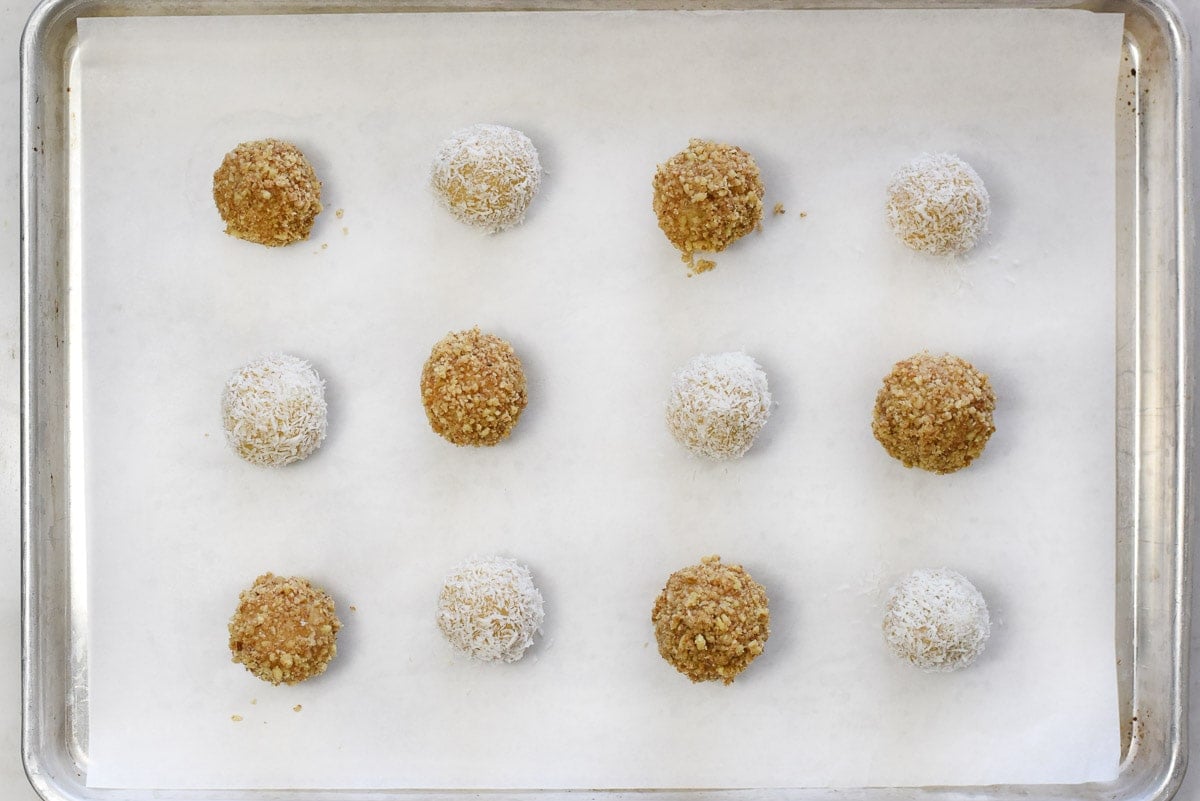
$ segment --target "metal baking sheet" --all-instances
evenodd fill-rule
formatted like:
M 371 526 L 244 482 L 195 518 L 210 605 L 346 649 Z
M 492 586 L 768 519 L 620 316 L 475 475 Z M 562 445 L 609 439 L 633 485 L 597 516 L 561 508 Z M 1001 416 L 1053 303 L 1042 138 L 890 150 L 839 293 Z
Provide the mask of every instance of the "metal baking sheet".
M 71 729 L 79 734 L 73 740 L 68 737 L 67 743 L 74 742 L 78 748 L 78 763 L 81 768 L 85 765 L 83 760 L 86 752 L 86 746 L 83 737 L 86 733 L 85 726 L 85 717 L 79 713 L 86 710 L 85 695 L 77 691 L 71 698 L 71 703 L 66 706 L 64 711 L 67 712 L 68 717 L 66 719 L 72 723 Z M 1133 470 L 1133 475 L 1141 484 L 1141 488 L 1145 487 L 1145 476 L 1139 466 L 1141 464 L 1140 459 L 1144 462 L 1146 450 L 1146 439 L 1137 440 L 1132 441 L 1139 445 L 1138 450 L 1138 458 L 1134 458 L 1132 468 L 1128 465 L 1121 465 L 1122 477 L 1121 487 L 1126 487 L 1126 482 L 1130 475 L 1130 470 Z M 1133 89 L 1133 100 L 1138 100 L 1138 95 L 1136 95 L 1136 90 L 1140 89 L 1140 83 L 1139 76 L 1144 78 L 1147 67 L 1138 60 L 1130 69 L 1127 84 L 1135 84 L 1132 86 L 1123 86 L 1122 92 L 1127 89 Z M 1121 322 L 1121 326 L 1134 323 L 1136 319 L 1136 314 L 1132 311 L 1128 311 L 1134 307 L 1128 302 L 1129 297 L 1124 289 L 1118 287 L 1118 301 L 1121 301 L 1122 315 Z M 1134 108 L 1133 101 L 1122 94 L 1122 100 L 1127 100 L 1126 109 L 1128 120 L 1133 121 L 1135 130 L 1138 130 L 1138 125 L 1144 125 L 1144 121 L 1146 113 L 1146 109 L 1139 107 L 1134 113 L 1129 110 Z M 85 614 L 85 607 L 81 604 L 72 604 L 71 615 L 68 615 L 68 624 L 73 627 L 71 631 L 79 631 L 79 627 L 85 625 L 85 620 L 82 615 Z M 1122 269 L 1121 274 L 1122 278 L 1132 274 L 1135 277 L 1129 280 L 1133 285 L 1133 297 L 1143 297 L 1149 284 L 1138 273 L 1132 272 L 1128 273 Z M 82 587 L 81 581 L 86 578 L 85 574 L 79 570 L 79 563 L 77 559 L 74 563 L 74 572 L 66 587 L 61 589 L 70 589 L 77 593 Z M 1141 325 L 1133 325 L 1132 330 L 1131 340 L 1141 343 L 1146 336 L 1146 317 L 1145 313 L 1140 321 Z M 1120 427 L 1123 436 L 1126 431 L 1131 429 L 1134 434 L 1139 433 L 1141 429 L 1141 423 L 1135 420 L 1135 424 Z M 1130 58 L 1141 59 L 1141 53 L 1134 49 L 1127 39 L 1127 55 Z M 1134 597 L 1138 598 L 1139 609 L 1143 608 L 1141 605 L 1146 599 L 1148 590 L 1143 588 Z M 35 624 L 41 619 L 41 615 L 26 615 L 26 621 L 29 624 Z M 1130 523 L 1137 523 L 1139 526 L 1144 525 L 1144 519 L 1130 513 Z M 41 573 L 25 573 L 30 582 L 26 585 L 26 589 L 36 581 L 35 576 L 41 576 Z M 1139 375 L 1138 381 L 1135 381 L 1134 386 L 1145 385 L 1145 371 L 1141 371 Z M 49 600 L 44 594 L 35 596 L 25 596 L 28 597 L 34 597 L 38 603 L 43 603 Z M 1131 725 L 1135 720 L 1142 723 L 1142 716 L 1135 717 L 1131 712 L 1128 718 Z M 78 536 L 71 538 L 71 547 L 79 547 Z M 1121 387 L 1122 398 L 1129 389 L 1122 380 Z M 72 675 L 83 676 L 82 670 L 86 663 L 83 662 L 79 664 L 80 670 Z M 43 153 L 48 157 L 49 151 L 44 147 L 38 147 L 37 153 Z M 26 347 L 26 366 L 29 366 L 29 357 L 31 353 L 30 349 Z M 1145 147 L 1145 140 L 1134 138 L 1133 144 L 1141 144 Z M 1118 562 L 1122 567 L 1126 567 L 1120 553 L 1118 553 Z M 1121 409 L 1118 409 L 1118 421 L 1127 420 L 1122 415 Z M 37 333 L 44 333 L 44 326 L 38 323 Z M 1134 742 L 1144 743 L 1146 741 L 1137 736 L 1133 737 Z M 1145 229 L 1146 223 L 1142 221 L 1139 226 L 1138 233 Z M 66 512 L 77 512 L 76 508 L 67 505 Z M 69 392 L 75 388 L 71 386 L 71 381 L 67 379 L 66 383 Z M 1039 788 L 1040 793 L 1044 793 L 1055 790 L 1046 788 Z M 1118 351 L 1118 366 L 1123 366 L 1121 362 L 1122 357 L 1120 351 Z M 1118 638 L 1118 652 L 1123 652 L 1120 638 Z M 75 644 L 83 641 L 76 638 L 71 638 L 70 642 Z M 71 569 L 71 562 L 67 561 L 65 566 L 69 572 Z M 1139 749 L 1134 748 L 1130 748 L 1128 753 L 1133 754 Z M 1127 776 L 1129 772 L 1127 759 L 1126 771 L 1124 771 L 1123 776 Z M 1120 113 L 1122 109 L 1118 108 L 1118 125 L 1121 121 Z M 1118 529 L 1118 536 L 1124 529 L 1124 523 Z M 1122 505 L 1122 514 L 1126 513 L 1126 507 L 1129 505 Z M 1162 306 L 1155 306 L 1156 312 L 1162 311 Z M 1122 327 L 1118 326 L 1118 336 L 1123 332 Z M 32 237 L 26 237 L 26 246 L 32 239 Z M 65 427 L 70 425 L 73 421 L 67 419 Z M 1162 347 L 1162 343 L 1158 342 L 1154 347 L 1158 348 Z M 41 451 L 42 459 L 46 455 L 46 451 Z M 85 661 L 86 655 L 77 655 Z M 31 507 L 26 504 L 26 511 L 30 511 Z M 1125 212 L 1129 210 L 1124 208 L 1122 202 L 1122 211 Z M 26 556 L 30 555 L 30 550 L 26 550 Z M 29 278 L 30 273 L 26 271 L 26 278 Z M 1152 372 L 1156 376 L 1159 372 L 1157 370 Z M 71 500 L 69 495 L 67 499 L 69 505 Z M 29 523 L 30 518 L 26 518 L 26 524 Z M 61 753 L 70 753 L 70 748 L 66 751 Z M 1121 180 L 1126 180 L 1128 176 L 1124 176 Z M 68 326 L 66 330 L 70 331 L 72 327 Z M 76 595 L 75 597 L 77 602 L 80 596 Z M 1158 447 L 1157 442 L 1154 442 L 1154 447 Z M 26 528 L 26 535 L 31 530 Z M 65 193 L 68 195 L 67 199 L 70 199 L 70 193 Z M 70 360 L 68 360 L 66 365 L 70 366 Z M 35 539 L 30 542 L 41 542 Z M 26 183 L 26 191 L 28 191 L 28 183 Z M 26 282 L 26 290 L 30 287 Z M 29 333 L 30 329 L 26 328 L 26 333 Z M 1117 448 L 1123 452 L 1125 448 Z M 228 11 L 224 6 L 222 11 Z M 377 8 L 372 7 L 372 11 L 377 10 Z M 26 422 L 29 422 L 29 417 L 26 417 Z M 59 474 L 61 479 L 62 473 L 60 470 Z M 1119 536 L 1117 540 L 1123 542 Z M 261 10 L 256 7 L 256 12 Z M 1135 483 L 1133 488 L 1138 488 Z M 1122 159 L 1122 165 L 1124 165 L 1124 159 Z M 1132 446 L 1128 450 L 1133 451 Z M 26 267 L 30 265 L 29 260 Z M 1129 662 L 1124 660 L 1123 664 Z M 1124 137 L 1121 137 L 1124 144 Z M 30 342 L 26 340 L 26 345 Z M 26 388 L 30 385 L 26 383 Z M 1160 409 L 1160 405 L 1155 407 Z M 56 598 L 59 594 L 54 594 Z M 26 678 L 30 675 L 26 673 Z M 26 309 L 30 308 L 26 305 Z M 53 409 L 52 405 L 49 409 Z M 1136 621 L 1136 617 L 1132 620 Z

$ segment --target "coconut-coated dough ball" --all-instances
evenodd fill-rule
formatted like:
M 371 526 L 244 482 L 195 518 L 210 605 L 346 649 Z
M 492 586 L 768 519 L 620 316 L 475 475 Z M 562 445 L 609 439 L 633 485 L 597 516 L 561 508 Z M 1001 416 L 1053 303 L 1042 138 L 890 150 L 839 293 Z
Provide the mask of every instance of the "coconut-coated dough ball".
M 439 598 L 437 624 L 444 637 L 457 651 L 474 660 L 489 662 L 514 662 L 521 659 L 540 631 L 544 618 L 544 607 L 542 595 L 534 583 L 529 568 L 513 559 L 497 557 L 467 560 L 455 567 L 445 579 Z
M 222 397 L 222 418 L 227 442 L 240 457 L 254 464 L 271 467 L 279 467 L 307 458 L 320 446 L 326 435 L 327 407 L 324 392 L 325 383 L 307 361 L 286 354 L 275 354 L 253 361 L 239 369 L 227 380 Z
M 967 578 L 949 569 L 918 569 L 910 573 L 889 592 L 882 628 L 887 647 L 896 656 L 923 670 L 947 672 L 960 669 L 973 663 L 983 651 L 990 634 L 990 618 L 986 603 L 982 595 Z
M 523 132 L 502 125 L 477 124 L 454 132 L 439 147 L 431 168 L 430 183 L 438 202 L 460 221 L 490 233 L 495 233 L 520 224 L 540 185 L 542 171 L 538 153 L 531 140 Z
M 887 188 L 886 218 L 889 227 L 899 240 L 913 250 L 939 256 L 962 255 L 974 248 L 986 231 L 990 210 L 990 199 L 982 180 L 971 166 L 954 155 L 943 153 L 934 155 L 925 154 L 902 166 L 893 176 Z
M 749 450 L 770 416 L 772 401 L 765 372 L 752 357 L 740 352 L 710 355 L 700 354 L 675 373 L 666 408 L 667 427 L 674 438 L 695 455 L 718 461 L 738 459 Z

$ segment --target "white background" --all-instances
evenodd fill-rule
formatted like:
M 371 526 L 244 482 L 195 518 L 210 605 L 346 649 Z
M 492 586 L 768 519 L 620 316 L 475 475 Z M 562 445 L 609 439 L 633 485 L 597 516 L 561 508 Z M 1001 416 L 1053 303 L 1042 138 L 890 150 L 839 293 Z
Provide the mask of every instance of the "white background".
M 0 476 L 3 480 L 4 502 L 0 509 L 0 530 L 6 532 L 0 543 L 0 555 L 9 566 L 0 585 L 0 599 L 4 610 L 0 631 L 10 658 L 0 661 L 0 738 L 4 759 L 0 761 L 0 787 L 7 789 L 6 796 L 17 795 L 23 786 L 28 797 L 34 796 L 25 783 L 19 762 L 19 559 L 17 489 L 18 418 L 17 303 L 17 139 L 17 44 L 20 28 L 29 9 L 28 3 L 0 5 L 0 41 L 9 55 L 3 63 L 0 85 L 6 105 L 12 111 L 0 122 L 1 140 L 8 143 L 11 156 L 4 164 L 3 183 L 5 190 L 0 197 L 0 231 L 10 244 L 3 261 L 5 280 L 3 326 L 0 330 L 0 344 L 4 349 L 0 365 L 0 380 L 4 391 L 0 411 L 5 436 L 0 442 Z M 1183 797 L 1192 798 L 1200 781 L 1185 782 Z M 1190 3 L 1184 12 L 1189 19 L 1196 19 L 1196 9 Z

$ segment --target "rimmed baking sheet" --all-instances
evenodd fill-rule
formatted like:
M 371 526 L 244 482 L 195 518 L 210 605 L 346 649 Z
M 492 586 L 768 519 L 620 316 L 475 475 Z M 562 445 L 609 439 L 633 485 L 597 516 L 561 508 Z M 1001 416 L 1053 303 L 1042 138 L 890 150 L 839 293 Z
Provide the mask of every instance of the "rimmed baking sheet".
M 81 20 L 82 310 L 88 551 L 90 784 L 95 787 L 763 787 L 1078 782 L 1113 778 L 1119 758 L 1113 635 L 1113 513 L 1114 147 L 1112 118 L 1121 18 L 1075 11 L 532 14 Z M 991 374 L 1000 398 L 997 435 L 978 465 L 949 478 L 902 470 L 872 442 L 867 423 L 876 385 L 892 362 L 922 348 L 960 353 Z M 745 564 L 771 593 L 775 629 L 766 654 L 734 687 L 692 686 L 659 661 L 646 618 L 666 573 L 713 551 Z M 649 213 L 649 174 L 693 134 L 736 142 L 757 155 L 777 215 L 724 255 L 715 272 L 689 280 Z M 421 362 L 443 332 L 478 323 L 512 339 L 530 369 L 532 405 L 513 440 L 492 451 L 457 451 L 427 432 L 414 386 Z M 312 575 L 340 600 L 346 625 L 339 662 L 311 685 L 275 691 L 227 663 L 223 628 L 238 590 L 265 569 Z M 316 458 L 278 473 L 243 466 L 222 445 L 215 401 L 225 375 L 243 361 L 280 348 L 312 359 L 330 382 L 331 436 Z M 547 636 L 525 662 L 507 669 L 464 664 L 448 655 L 430 615 L 441 574 L 463 556 L 494 550 L 528 560 L 548 597 Z M 547 181 L 524 227 L 490 239 L 465 230 L 434 207 L 423 186 L 430 153 L 451 129 L 483 119 L 522 127 L 541 148 Z M 271 135 L 300 143 L 326 181 L 326 207 L 310 244 L 268 252 L 222 236 L 208 196 L 210 172 L 236 141 Z M 747 349 L 766 366 L 779 405 L 760 445 L 738 465 L 691 462 L 664 433 L 660 410 L 672 369 L 697 352 Z M 949 565 L 973 577 L 993 602 L 995 641 L 978 666 L 955 676 L 922 676 L 888 660 L 877 637 L 881 592 L 911 567 Z M 953 150 L 973 162 L 991 188 L 995 212 L 989 240 L 963 262 L 949 265 L 905 252 L 881 226 L 881 187 L 897 164 L 924 150 Z

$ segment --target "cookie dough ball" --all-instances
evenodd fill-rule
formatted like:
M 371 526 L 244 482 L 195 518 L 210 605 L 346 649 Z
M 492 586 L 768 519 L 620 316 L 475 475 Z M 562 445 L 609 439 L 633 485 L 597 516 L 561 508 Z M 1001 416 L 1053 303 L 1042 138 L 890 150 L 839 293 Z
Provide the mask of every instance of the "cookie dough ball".
M 309 162 L 293 144 L 273 139 L 244 142 L 226 155 L 213 177 L 213 196 L 219 213 L 226 226 L 226 233 L 237 238 L 268 246 L 282 246 L 307 239 L 317 216 L 322 210 L 320 199 L 322 186 Z
M 521 659 L 541 629 L 544 618 L 543 597 L 534 584 L 529 568 L 514 560 L 497 556 L 485 559 L 469 560 L 457 566 L 446 578 L 439 597 L 437 616 L 437 625 L 449 643 L 458 651 L 471 659 L 488 662 L 514 662 Z
M 512 128 L 491 124 L 478 124 L 455 132 L 441 145 L 435 157 L 430 174 L 431 186 L 439 203 L 461 222 L 492 233 L 516 226 L 523 221 L 527 209 L 538 190 L 542 172 L 537 150 L 525 134 Z
M 935 357 L 925 351 L 896 364 L 885 378 L 876 398 L 872 428 L 875 437 L 891 455 L 908 467 L 916 467 L 939 474 L 951 473 L 966 467 L 981 454 L 994 429 L 993 418 L 996 400 L 987 376 L 959 357 L 947 354 Z
M 226 440 L 239 456 L 254 464 L 277 468 L 307 458 L 320 446 L 326 435 L 327 407 L 324 395 L 325 383 L 307 361 L 280 353 L 253 361 L 236 371 L 225 384 L 221 406 Z
M 681 251 L 683 259 L 695 272 L 712 268 L 712 262 L 702 261 L 698 271 L 694 255 L 699 252 L 721 252 L 735 241 L 758 227 L 762 219 L 764 189 L 756 162 L 747 152 L 735 146 L 692 138 L 687 148 L 659 166 L 653 179 L 653 206 L 659 226 L 673 245 Z
M 740 352 L 712 355 L 699 355 L 675 373 L 666 408 L 667 426 L 673 437 L 695 455 L 719 461 L 739 458 L 746 453 L 769 418 L 772 401 L 765 373 L 753 358 Z
M 989 213 L 989 195 L 980 177 L 967 163 L 949 153 L 933 155 L 925 154 L 902 166 L 893 176 L 887 188 L 886 218 L 889 228 L 905 245 L 914 250 L 940 256 L 965 254 L 976 245 L 986 230 Z
M 527 403 L 526 380 L 521 363 L 508 341 L 474 328 L 468 331 L 452 332 L 435 344 L 422 372 L 420 384 L 422 399 L 428 420 L 434 432 L 457 446 L 492 446 L 508 438 Z
M 295 684 L 323 673 L 337 653 L 336 638 L 341 627 L 332 597 L 303 578 L 277 576 L 269 572 L 256 578 L 252 586 L 240 594 L 238 608 L 228 623 L 229 643 L 233 662 L 242 664 L 256 677 L 274 684 Z
M 962 575 L 948 569 L 917 569 L 908 575 L 889 592 L 882 628 L 887 647 L 894 655 L 925 671 L 949 672 L 968 666 L 982 653 L 990 633 L 990 620 L 986 602 L 978 590 Z
M 741 566 L 722 564 L 719 556 L 706 556 L 697 564 L 672 573 L 654 605 L 651 617 L 660 654 L 671 665 L 694 682 L 719 680 L 728 685 L 760 654 L 770 633 L 768 603 L 765 591 Z

